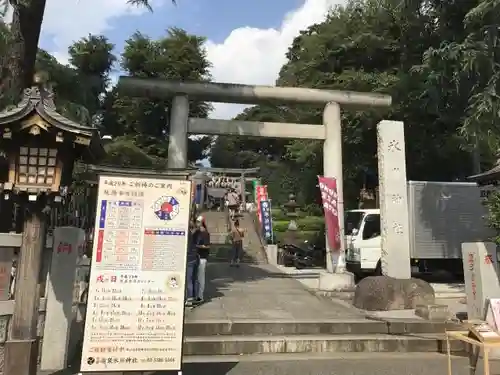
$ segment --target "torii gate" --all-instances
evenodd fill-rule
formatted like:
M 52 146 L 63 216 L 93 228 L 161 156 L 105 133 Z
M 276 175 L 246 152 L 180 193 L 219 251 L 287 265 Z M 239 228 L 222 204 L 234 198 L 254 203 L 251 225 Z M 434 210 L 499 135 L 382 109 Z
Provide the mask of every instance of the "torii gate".
M 324 176 L 337 178 L 338 209 L 341 238 L 344 239 L 344 215 L 342 158 L 341 117 L 340 105 L 346 108 L 391 107 L 391 96 L 381 94 L 291 87 L 256 86 L 222 83 L 178 82 L 159 79 L 139 78 L 123 76 L 119 78 L 118 87 L 125 95 L 134 96 L 153 97 L 161 99 L 172 99 L 168 153 L 168 168 L 187 168 L 187 140 L 189 134 L 228 135 L 279 138 L 323 140 Z M 243 104 L 278 103 L 315 104 L 325 104 L 322 125 L 286 123 L 189 118 L 189 99 L 204 101 Z M 336 268 L 332 261 L 327 261 L 328 272 L 335 272 L 338 284 L 351 284 L 352 280 L 347 275 L 343 255 L 345 251 L 345 241 L 341 241 L 342 246 Z M 327 244 L 327 254 L 331 254 L 329 250 Z

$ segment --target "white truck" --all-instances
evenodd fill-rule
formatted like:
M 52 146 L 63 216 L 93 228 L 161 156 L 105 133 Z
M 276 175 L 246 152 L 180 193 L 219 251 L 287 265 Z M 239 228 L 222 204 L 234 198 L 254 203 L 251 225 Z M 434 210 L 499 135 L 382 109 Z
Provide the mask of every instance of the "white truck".
M 482 203 L 480 189 L 475 183 L 457 182 L 431 182 L 409 181 L 408 188 L 410 253 L 412 273 L 433 273 L 437 271 L 446 271 L 457 277 L 463 277 L 463 269 L 461 251 L 461 242 L 487 241 L 494 236 L 493 231 L 488 227 L 485 219 L 486 209 Z M 381 275 L 381 234 L 380 209 L 359 209 L 345 211 L 346 255 L 346 265 L 348 270 L 359 277 L 371 274 Z

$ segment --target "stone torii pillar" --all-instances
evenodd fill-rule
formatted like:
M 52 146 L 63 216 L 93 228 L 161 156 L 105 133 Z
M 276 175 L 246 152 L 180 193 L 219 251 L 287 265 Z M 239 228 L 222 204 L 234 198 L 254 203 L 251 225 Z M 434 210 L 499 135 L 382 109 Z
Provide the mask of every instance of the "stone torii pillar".
M 172 169 L 185 169 L 188 165 L 187 153 L 188 143 L 188 127 L 189 105 L 188 97 L 184 95 L 174 96 L 172 103 L 170 118 L 168 153 L 167 168 Z
M 323 173 L 325 177 L 331 177 L 337 179 L 337 190 L 338 200 L 337 204 L 341 245 L 340 253 L 333 253 L 330 251 L 328 239 L 325 240 L 327 259 L 327 270 L 331 272 L 341 273 L 345 273 L 346 266 L 345 259 L 345 251 L 346 247 L 345 240 L 344 215 L 343 188 L 342 142 L 341 115 L 340 104 L 333 102 L 329 102 L 325 107 L 323 114 L 323 123 L 325 127 L 325 140 L 323 146 Z

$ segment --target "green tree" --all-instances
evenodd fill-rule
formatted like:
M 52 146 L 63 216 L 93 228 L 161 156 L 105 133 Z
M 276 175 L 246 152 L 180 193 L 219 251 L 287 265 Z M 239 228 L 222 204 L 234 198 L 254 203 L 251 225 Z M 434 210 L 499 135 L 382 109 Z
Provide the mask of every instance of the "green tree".
M 181 29 L 173 28 L 168 30 L 167 35 L 157 40 L 153 40 L 147 36 L 137 32 L 127 40 L 121 60 L 122 69 L 131 76 L 144 77 L 156 77 L 177 80 L 197 80 L 206 81 L 210 79 L 210 65 L 203 45 L 205 38 L 190 34 Z M 124 148 L 128 141 L 132 147 L 137 147 L 159 163 L 165 163 L 167 156 L 170 109 L 171 101 L 164 100 L 130 97 L 121 94 L 118 87 L 107 93 L 104 103 L 102 118 L 102 127 L 104 132 L 115 137 L 121 136 L 121 143 Z M 210 138 L 207 137 L 195 140 L 189 140 L 188 149 L 188 159 L 194 161 L 203 158 L 210 143 Z M 190 116 L 197 117 L 206 117 L 212 106 L 206 103 L 192 101 L 190 105 Z
M 440 64 L 434 72 L 426 64 L 426 57 L 447 42 L 445 38 L 459 38 L 464 35 L 462 18 L 475 6 L 474 2 L 466 5 L 461 2 L 415 1 L 395 2 L 391 0 L 352 0 L 345 6 L 334 9 L 324 22 L 310 27 L 295 38 L 287 54 L 288 61 L 281 70 L 277 85 L 389 93 L 395 103 L 387 114 L 369 110 L 342 113 L 344 177 L 346 200 L 352 204 L 361 186 L 369 177 L 376 176 L 376 124 L 383 119 L 403 120 L 405 124 L 408 178 L 419 180 L 453 180 L 472 173 L 471 155 L 468 149 L 469 141 L 461 134 L 462 119 L 467 112 L 467 103 L 471 97 L 469 92 L 463 90 L 457 95 L 453 92 L 451 74 L 456 70 L 450 57 L 437 56 Z M 316 198 L 315 174 L 322 174 L 322 142 L 297 140 L 285 144 L 286 153 L 282 160 L 287 163 L 294 162 L 296 171 L 312 172 L 309 176 L 303 173 L 295 178 L 296 187 L 312 200 Z M 302 106 L 280 107 L 279 113 L 285 113 L 288 122 L 320 123 L 322 119 L 322 107 Z M 245 153 L 253 152 L 260 154 L 267 141 L 259 141 L 258 145 L 246 142 L 237 149 Z M 440 83 L 434 80 L 442 74 Z
M 473 144 L 477 140 L 486 158 L 498 149 L 500 133 L 499 121 L 500 111 L 500 101 L 498 97 L 500 86 L 500 43 L 497 17 L 500 13 L 500 2 L 491 0 L 477 0 L 466 2 L 454 2 L 436 3 L 433 9 L 434 16 L 445 21 L 439 29 L 443 36 L 439 46 L 427 50 L 423 57 L 422 65 L 415 68 L 425 80 L 427 95 L 433 98 L 432 107 L 444 121 L 452 120 L 459 125 L 460 135 Z
M 80 39 L 68 48 L 71 66 L 66 66 L 58 63 L 56 59 L 45 51 L 39 49 L 35 66 L 37 72 L 42 72 L 46 75 L 55 94 L 56 104 L 61 114 L 80 123 L 89 125 L 93 123 L 98 126 L 102 104 L 101 98 L 109 81 L 109 74 L 116 58 L 112 53 L 113 45 L 109 43 L 104 36 L 89 35 L 88 37 Z
M 0 5 L 0 9 L 5 10 L 9 3 L 13 9 L 13 16 L 12 23 L 10 28 L 11 36 L 6 53 L 0 55 L 0 82 L 2 82 L 0 97 L 4 99 L 0 103 L 0 108 L 9 103 L 11 104 L 17 101 L 23 89 L 27 87 L 31 86 L 34 72 L 40 34 L 46 4 L 46 0 L 1 0 Z M 151 10 L 151 6 L 149 0 L 127 0 L 127 3 L 139 6 L 144 6 Z
M 78 73 L 78 80 L 77 84 L 82 94 L 79 101 L 89 112 L 93 117 L 100 111 L 102 104 L 100 98 L 105 91 L 110 82 L 109 75 L 116 60 L 116 56 L 112 52 L 114 45 L 110 43 L 106 37 L 102 36 L 89 35 L 88 37 L 79 40 L 69 47 L 70 62 L 75 68 Z

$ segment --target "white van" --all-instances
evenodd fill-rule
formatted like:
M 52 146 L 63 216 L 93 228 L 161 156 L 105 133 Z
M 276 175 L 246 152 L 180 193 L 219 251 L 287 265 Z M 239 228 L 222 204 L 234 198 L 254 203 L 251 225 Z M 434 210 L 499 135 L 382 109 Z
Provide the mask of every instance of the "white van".
M 344 221 L 346 237 L 346 265 L 348 270 L 358 276 L 365 274 L 381 274 L 380 264 L 381 248 L 381 236 L 380 213 L 380 209 L 359 209 L 345 212 Z

